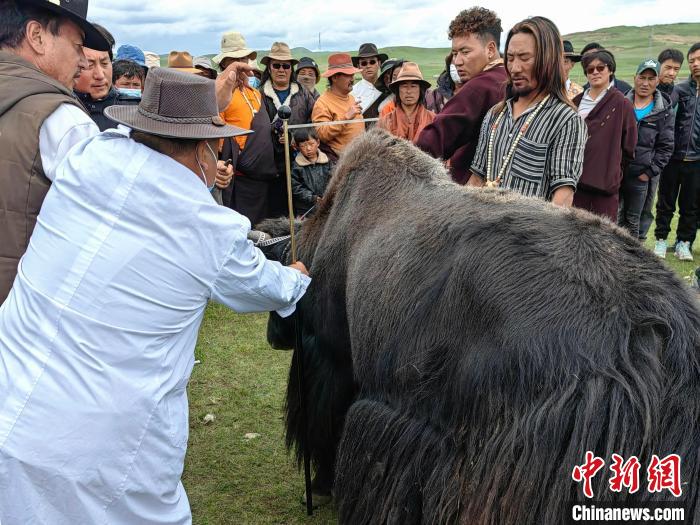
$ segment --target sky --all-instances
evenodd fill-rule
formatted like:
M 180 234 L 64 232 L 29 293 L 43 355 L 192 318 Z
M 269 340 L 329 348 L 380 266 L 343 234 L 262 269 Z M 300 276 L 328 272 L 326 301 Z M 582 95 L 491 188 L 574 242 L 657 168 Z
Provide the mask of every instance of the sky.
M 470 7 L 468 3 L 444 0 L 354 0 L 341 2 L 330 0 L 261 0 L 257 2 L 234 0 L 90 0 L 88 17 L 108 28 L 114 35 L 118 44 L 129 43 L 160 54 L 175 50 L 188 51 L 194 55 L 218 52 L 222 33 L 231 30 L 239 31 L 244 35 L 250 48 L 260 50 L 269 49 L 273 41 L 284 41 L 292 47 L 304 47 L 313 50 L 356 50 L 362 42 L 374 42 L 380 47 L 403 45 L 423 47 L 449 47 L 447 29 L 451 20 L 463 9 Z M 556 23 L 563 34 L 619 25 L 639 26 L 680 22 L 700 21 L 700 1 L 683 0 L 670 9 L 668 0 L 600 0 L 516 1 L 493 0 L 482 4 L 500 15 L 505 32 L 520 19 L 536 15 L 546 16 Z M 319 31 L 322 45 L 319 49 Z

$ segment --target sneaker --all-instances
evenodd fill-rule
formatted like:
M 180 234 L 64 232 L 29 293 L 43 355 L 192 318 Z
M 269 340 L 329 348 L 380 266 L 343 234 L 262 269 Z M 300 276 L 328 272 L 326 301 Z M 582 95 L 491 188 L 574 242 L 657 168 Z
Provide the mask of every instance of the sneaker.
M 693 257 L 690 248 L 690 243 L 687 241 L 679 241 L 676 246 L 675 252 L 675 256 L 682 261 L 693 261 Z
M 665 259 L 667 248 L 667 243 L 665 239 L 657 239 L 655 243 L 654 252 L 655 255 L 663 259 Z

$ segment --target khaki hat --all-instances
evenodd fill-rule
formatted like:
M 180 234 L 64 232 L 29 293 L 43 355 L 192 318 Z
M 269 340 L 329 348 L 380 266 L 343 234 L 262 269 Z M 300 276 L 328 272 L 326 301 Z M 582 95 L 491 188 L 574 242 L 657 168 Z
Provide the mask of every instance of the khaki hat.
M 361 73 L 361 71 L 353 66 L 351 56 L 347 53 L 337 53 L 329 55 L 328 59 L 328 70 L 321 75 L 324 78 L 328 78 L 334 75 L 342 73 L 343 74 L 353 75 L 357 73 Z
M 141 101 L 138 105 L 115 105 L 105 108 L 104 112 L 107 117 L 130 128 L 163 137 L 190 139 L 214 139 L 231 137 L 250 133 L 250 131 L 229 125 L 220 117 L 216 99 L 215 82 L 206 78 L 167 68 L 157 68 L 148 73 Z
M 291 51 L 287 43 L 281 42 L 273 42 L 270 53 L 261 59 L 260 62 L 267 67 L 270 60 L 272 59 L 282 61 L 290 61 L 292 65 L 298 64 L 298 60 L 293 58 Z
M 390 84 L 389 88 L 397 87 L 401 82 L 408 81 L 418 82 L 426 88 L 430 87 L 431 83 L 425 80 L 417 64 L 413 62 L 404 62 L 395 81 Z
M 161 64 L 160 57 L 157 53 L 148 51 L 144 51 L 146 67 L 150 69 L 151 68 L 160 67 Z
M 190 53 L 186 51 L 171 51 L 168 58 L 167 68 L 175 69 L 182 72 L 193 73 L 199 73 L 200 71 L 194 67 L 193 59 Z
M 221 46 L 221 53 L 212 58 L 212 63 L 216 66 L 220 68 L 221 61 L 225 58 L 246 58 L 255 59 L 257 56 L 257 52 L 248 48 L 247 47 L 246 42 L 242 34 L 238 32 L 232 31 L 222 35 Z

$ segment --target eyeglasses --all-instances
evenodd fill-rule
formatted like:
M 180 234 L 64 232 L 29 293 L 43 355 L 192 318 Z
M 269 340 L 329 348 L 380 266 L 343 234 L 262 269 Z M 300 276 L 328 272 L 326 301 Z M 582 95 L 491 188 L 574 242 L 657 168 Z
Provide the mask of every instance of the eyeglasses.
M 291 69 L 291 65 L 288 63 L 272 63 L 271 66 L 274 69 L 278 69 L 283 68 L 281 69 L 287 70 Z
M 375 59 L 371 59 L 367 60 L 360 60 L 359 63 L 360 67 L 364 67 L 377 64 L 377 60 Z
M 607 67 L 607 65 L 599 65 L 595 66 L 591 66 L 587 68 L 586 69 L 586 75 L 590 75 L 591 74 L 595 71 L 600 73 L 604 71 Z

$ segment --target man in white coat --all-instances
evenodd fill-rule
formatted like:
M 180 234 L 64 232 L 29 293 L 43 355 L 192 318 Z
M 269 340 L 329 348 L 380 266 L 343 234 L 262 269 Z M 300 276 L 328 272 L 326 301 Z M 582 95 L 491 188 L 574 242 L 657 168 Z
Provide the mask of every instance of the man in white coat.
M 194 362 L 194 346 L 207 303 L 212 299 L 239 312 L 275 311 L 288 317 L 310 282 L 302 263 L 287 267 L 270 261 L 246 238 L 251 226 L 245 217 L 215 203 L 210 193 L 218 171 L 230 169 L 216 162 L 217 140 L 246 132 L 227 125 L 219 118 L 214 82 L 197 76 L 161 68 L 150 71 L 140 106 L 113 106 L 107 109 L 110 118 L 132 129 L 110 130 L 77 144 L 57 168 L 13 287 L 0 309 L 0 522 L 4 524 L 191 524 L 190 504 L 180 481 L 188 437 L 188 407 L 186 388 Z

